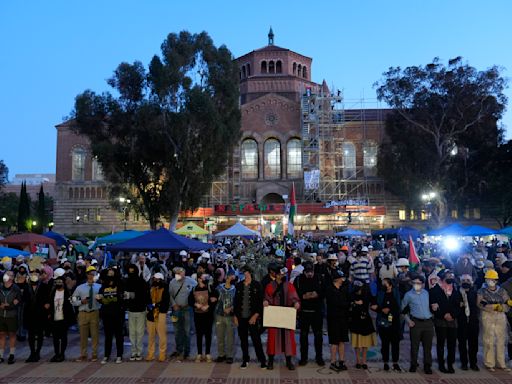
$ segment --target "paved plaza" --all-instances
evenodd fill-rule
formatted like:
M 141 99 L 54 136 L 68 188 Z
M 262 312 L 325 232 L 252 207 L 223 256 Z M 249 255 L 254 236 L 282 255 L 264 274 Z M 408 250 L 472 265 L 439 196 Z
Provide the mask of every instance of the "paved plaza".
M 121 384 L 142 383 L 213 384 L 323 384 L 348 383 L 371 384 L 398 384 L 403 383 L 418 384 L 429 383 L 459 384 L 472 383 L 487 384 L 512 383 L 512 374 L 497 370 L 491 373 L 484 369 L 479 372 L 461 371 L 456 363 L 456 373 L 451 375 L 439 373 L 434 363 L 434 375 L 424 375 L 420 369 L 416 374 L 383 372 L 379 348 L 372 348 L 369 354 L 368 371 L 355 370 L 354 365 L 354 357 L 352 349 L 348 348 L 347 362 L 349 370 L 342 373 L 331 372 L 327 367 L 320 368 L 312 360 L 306 367 L 299 367 L 294 371 L 289 371 L 284 365 L 284 359 L 277 359 L 274 371 L 262 370 L 257 362 L 252 362 L 246 370 L 240 370 L 241 353 L 237 339 L 237 355 L 234 364 L 230 365 L 223 363 L 197 363 L 190 361 L 179 363 L 173 360 L 162 363 L 158 362 L 133 362 L 125 361 L 120 364 L 111 363 L 100 365 L 104 345 L 100 341 L 100 361 L 77 363 L 71 360 L 79 356 L 79 336 L 77 332 L 69 332 L 69 346 L 66 353 L 68 361 L 63 363 L 51 363 L 47 361 L 53 356 L 52 339 L 46 339 L 42 352 L 42 360 L 38 363 L 24 363 L 29 353 L 27 342 L 18 343 L 16 364 L 10 365 L 3 363 L 0 367 L 0 383 L 79 383 L 96 384 L 117 383 Z M 405 339 L 401 344 L 401 368 L 409 368 L 409 343 Z M 169 328 L 168 355 L 174 350 L 174 335 Z M 325 335 L 324 340 L 324 358 L 328 361 L 329 353 Z M 128 357 L 130 346 L 126 337 L 124 357 Z M 193 336 L 191 356 L 195 357 L 195 336 Z M 310 359 L 314 358 L 313 343 L 311 338 Z M 215 336 L 211 353 L 216 356 Z

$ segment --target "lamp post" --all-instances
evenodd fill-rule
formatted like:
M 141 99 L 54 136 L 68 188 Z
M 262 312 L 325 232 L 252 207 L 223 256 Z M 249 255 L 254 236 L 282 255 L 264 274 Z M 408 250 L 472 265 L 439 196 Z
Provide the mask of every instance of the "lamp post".
M 131 200 L 127 198 L 123 197 L 119 197 L 119 201 L 122 205 L 123 220 L 124 228 L 125 232 L 127 228 L 127 214 L 126 216 L 129 206 L 129 205 L 131 202 Z

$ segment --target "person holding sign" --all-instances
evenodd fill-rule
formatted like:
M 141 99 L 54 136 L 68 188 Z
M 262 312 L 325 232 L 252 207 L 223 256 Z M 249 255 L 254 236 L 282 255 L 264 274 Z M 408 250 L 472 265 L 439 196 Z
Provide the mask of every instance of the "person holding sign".
M 270 282 L 265 288 L 264 301 L 263 303 L 264 307 L 272 306 L 293 307 L 298 311 L 300 307 L 300 299 L 293 284 L 286 281 L 286 277 L 288 272 L 288 268 L 281 268 L 274 281 Z M 286 365 L 289 370 L 296 370 L 291 358 L 296 355 L 296 349 L 295 334 L 294 330 L 279 328 L 268 328 L 267 352 L 268 356 L 268 360 L 267 369 L 273 370 L 274 355 L 284 353 L 286 358 Z

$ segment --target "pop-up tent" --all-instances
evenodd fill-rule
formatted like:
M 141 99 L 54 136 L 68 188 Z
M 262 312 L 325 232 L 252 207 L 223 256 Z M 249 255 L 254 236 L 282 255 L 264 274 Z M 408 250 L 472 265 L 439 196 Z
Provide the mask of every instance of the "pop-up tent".
M 366 236 L 366 233 L 358 230 L 352 229 L 347 229 L 347 230 L 340 232 L 335 233 L 336 236 L 345 237 L 361 237 Z
M 112 246 L 107 246 L 107 250 L 114 252 L 123 251 L 146 252 L 158 252 L 179 251 L 183 250 L 190 251 L 206 250 L 212 248 L 212 244 L 205 243 L 187 238 L 171 232 L 164 228 L 163 228 L 149 232 L 143 235 Z
M 511 237 L 512 237 L 512 226 L 511 226 L 503 228 L 499 232 L 499 234 L 505 235 Z
M 14 258 L 21 255 L 22 256 L 29 256 L 30 254 L 29 252 L 23 251 L 17 249 L 9 248 L 1 246 L 0 249 L 0 258 L 6 257 L 10 257 Z
M 477 225 L 473 225 L 468 227 L 467 227 L 464 232 L 463 236 L 489 236 L 500 233 L 499 232 L 499 230 L 492 229 Z
M 398 237 L 398 236 L 403 239 L 409 239 L 410 236 L 413 239 L 419 238 L 420 234 L 419 230 L 416 229 L 411 227 L 399 227 L 397 228 L 390 228 L 379 230 L 373 232 L 373 235 L 378 236 L 393 236 Z
M 209 233 L 208 231 L 204 229 L 193 223 L 189 222 L 190 223 L 185 223 L 183 226 L 178 229 L 174 231 L 175 233 L 183 236 L 202 235 L 208 235 Z
M 114 233 L 110 235 L 104 236 L 96 239 L 95 244 L 90 248 L 93 248 L 99 244 L 117 244 L 143 235 L 147 233 L 147 231 L 126 230 L 120 232 Z
M 69 242 L 68 241 L 67 237 L 59 233 L 51 231 L 48 231 L 43 233 L 43 236 L 50 238 L 55 240 L 58 247 L 59 246 L 65 245 Z
M 426 234 L 430 236 L 465 236 L 464 234 L 467 229 L 468 228 L 458 223 L 454 223 L 437 229 L 432 230 Z
M 239 222 L 238 222 L 232 226 L 224 231 L 215 234 L 215 237 L 242 237 L 259 236 L 261 235 L 257 232 L 250 229 Z
M 52 258 L 56 257 L 56 251 L 57 247 L 56 242 L 54 239 L 33 233 L 23 233 L 21 234 L 13 235 L 9 236 L 2 240 L 0 240 L 0 244 L 2 244 L 11 248 L 15 248 L 27 251 L 28 252 L 36 254 L 44 254 L 44 256 Z

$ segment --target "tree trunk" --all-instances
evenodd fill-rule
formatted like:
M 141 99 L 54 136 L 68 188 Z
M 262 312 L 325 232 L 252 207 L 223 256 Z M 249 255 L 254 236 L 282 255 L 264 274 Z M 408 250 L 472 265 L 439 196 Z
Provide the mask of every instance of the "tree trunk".
M 173 214 L 170 219 L 170 231 L 174 231 L 176 228 L 176 227 L 178 220 L 179 216 L 177 212 L 176 214 Z

